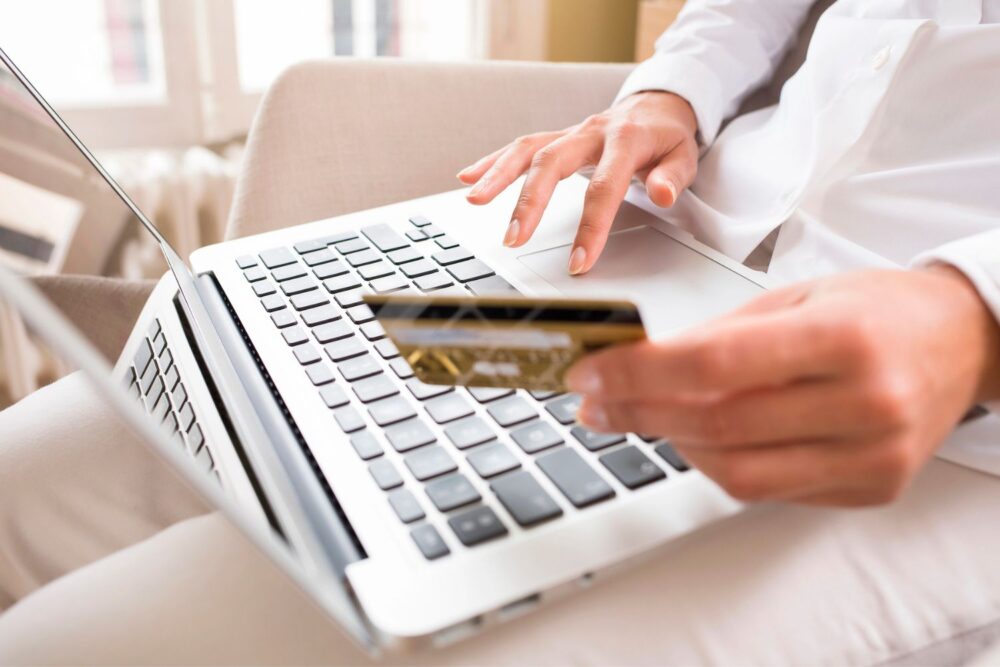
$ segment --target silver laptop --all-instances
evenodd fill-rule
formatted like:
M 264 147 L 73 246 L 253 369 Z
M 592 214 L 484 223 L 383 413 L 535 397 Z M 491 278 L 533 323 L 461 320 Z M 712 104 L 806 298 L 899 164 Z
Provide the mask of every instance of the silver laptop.
M 145 305 L 109 381 L 95 352 L 21 279 L 0 268 L 0 292 L 49 343 L 79 365 L 147 444 L 222 511 L 352 637 L 371 653 L 450 642 L 581 588 L 678 537 L 739 510 L 741 506 L 683 461 L 665 440 L 632 434 L 597 434 L 575 423 L 577 395 L 431 386 L 418 382 L 361 299 L 364 291 L 630 297 L 639 304 L 651 336 L 667 335 L 742 304 L 764 289 L 761 277 L 695 241 L 668 223 L 628 204 L 623 206 L 603 256 L 591 274 L 572 278 L 566 274 L 568 251 L 581 211 L 586 179 L 574 176 L 559 188 L 533 241 L 512 251 L 499 244 L 518 188 L 483 209 L 467 205 L 462 191 L 450 192 L 201 248 L 185 264 L 1 50 L 5 65 L 161 246 L 170 268 Z

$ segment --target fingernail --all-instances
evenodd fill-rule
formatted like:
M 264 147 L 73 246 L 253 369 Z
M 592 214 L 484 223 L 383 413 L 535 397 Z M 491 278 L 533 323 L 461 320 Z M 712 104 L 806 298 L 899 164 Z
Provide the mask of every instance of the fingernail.
M 676 203 L 678 196 L 678 190 L 672 181 L 666 180 L 666 185 L 671 194 L 671 205 Z
M 569 264 L 569 273 L 572 275 L 576 275 L 583 272 L 586 259 L 586 252 L 583 247 L 578 246 L 572 251 Z
M 483 179 L 481 179 L 473 185 L 468 194 L 470 196 L 475 196 L 482 192 L 482 191 L 488 183 Z
M 600 375 L 593 369 L 586 366 L 578 366 L 570 369 L 567 373 L 565 379 L 567 385 L 571 392 L 587 395 L 591 395 L 600 393 L 602 386 Z
M 513 219 L 509 224 L 505 236 L 503 240 L 503 244 L 508 247 L 513 247 L 516 243 L 519 237 L 519 231 L 520 227 L 517 219 Z
M 609 418 L 606 411 L 602 406 L 594 404 L 588 404 L 583 408 L 578 415 L 578 419 L 588 426 L 596 430 L 601 430 L 605 431 L 610 430 Z

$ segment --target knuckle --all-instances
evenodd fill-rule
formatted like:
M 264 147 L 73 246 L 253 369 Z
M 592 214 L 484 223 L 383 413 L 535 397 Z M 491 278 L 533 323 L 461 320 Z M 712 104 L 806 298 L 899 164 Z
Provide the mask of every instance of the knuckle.
M 529 209 L 534 207 L 537 201 L 537 197 L 533 191 L 527 190 L 528 191 L 523 191 L 519 194 L 516 205 L 517 210 Z
M 557 166 L 559 162 L 559 152 L 549 145 L 537 151 L 532 158 L 531 166 L 535 169 L 545 169 Z
M 717 378 L 724 374 L 729 365 L 727 346 L 718 344 L 700 344 L 693 350 L 689 360 L 692 366 L 693 374 L 699 378 Z
M 865 399 L 868 405 L 869 419 L 878 424 L 894 428 L 901 428 L 910 424 L 913 417 L 914 396 L 916 392 L 908 380 L 882 374 L 872 381 Z
M 536 139 L 535 135 L 525 135 L 517 138 L 512 145 L 516 150 L 529 150 L 534 147 Z
M 609 138 L 619 142 L 626 143 L 630 142 L 638 138 L 643 133 L 643 127 L 638 123 L 629 119 L 625 119 L 614 124 L 608 132 Z
M 592 129 L 603 127 L 606 121 L 606 116 L 603 114 L 593 114 L 584 119 L 584 120 L 580 125 L 581 128 Z
M 613 194 L 615 186 L 614 180 L 611 175 L 603 172 L 596 172 L 591 178 L 585 197 L 586 201 L 599 201 L 608 198 Z

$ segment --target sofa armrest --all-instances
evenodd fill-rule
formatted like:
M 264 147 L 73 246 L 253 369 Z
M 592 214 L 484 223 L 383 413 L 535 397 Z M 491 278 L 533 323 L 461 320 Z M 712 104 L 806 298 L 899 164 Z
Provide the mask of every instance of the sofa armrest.
M 432 64 L 387 59 L 369 60 L 335 59 L 303 63 L 286 71 L 265 95 L 249 137 L 244 165 L 238 184 L 227 237 L 239 237 L 456 188 L 456 171 L 521 134 L 566 127 L 608 107 L 629 71 L 629 65 L 597 65 L 491 62 Z

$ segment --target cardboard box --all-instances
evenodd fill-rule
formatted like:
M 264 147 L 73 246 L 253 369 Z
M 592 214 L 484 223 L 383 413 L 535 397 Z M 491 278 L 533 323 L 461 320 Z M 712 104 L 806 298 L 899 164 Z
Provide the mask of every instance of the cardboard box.
M 653 54 L 655 41 L 674 21 L 684 4 L 684 0 L 641 0 L 638 11 L 635 56 L 636 61 L 645 60 Z

